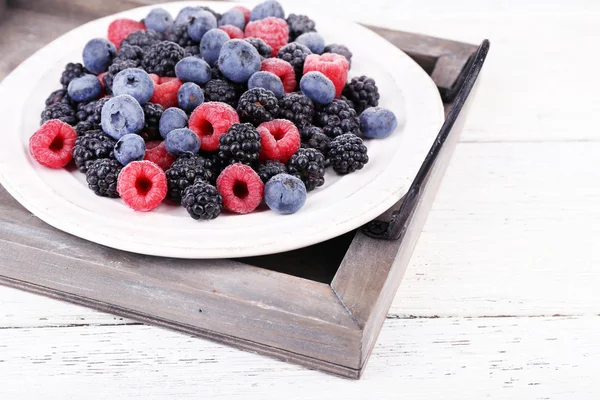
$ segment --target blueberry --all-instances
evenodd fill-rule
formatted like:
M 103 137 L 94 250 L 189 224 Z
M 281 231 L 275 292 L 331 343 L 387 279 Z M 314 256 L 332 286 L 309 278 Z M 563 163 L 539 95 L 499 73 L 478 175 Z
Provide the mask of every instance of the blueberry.
M 334 85 L 330 79 L 320 72 L 312 71 L 303 76 L 300 81 L 300 88 L 303 94 L 311 99 L 313 102 L 321 104 L 328 104 L 332 102 L 336 93 Z
M 116 51 L 115 45 L 105 39 L 97 38 L 89 41 L 85 46 L 83 52 L 83 60 L 85 68 L 93 74 L 97 75 L 108 70 L 108 68 L 112 63 L 113 58 L 115 57 Z
M 252 75 L 248 81 L 248 89 L 252 89 L 258 87 L 266 89 L 271 91 L 277 98 L 281 98 L 284 94 L 284 90 L 282 82 L 280 78 L 276 75 L 270 72 L 264 71 L 258 71 Z
M 102 86 L 98 78 L 95 75 L 87 74 L 73 80 L 69 83 L 67 91 L 70 97 L 77 102 L 83 102 L 97 99 L 102 94 Z
M 200 42 L 205 33 L 212 29 L 217 28 L 217 21 L 215 16 L 211 13 L 207 11 L 201 10 L 193 17 L 188 28 L 188 32 L 191 39 L 197 42 Z
M 288 174 L 282 173 L 275 176 L 268 181 L 264 188 L 264 198 L 266 203 L 270 209 L 281 214 L 291 214 L 296 212 L 305 204 L 307 193 L 305 185 L 300 179 Z
M 301 35 L 296 38 L 295 42 L 302 44 L 310 49 L 314 54 L 319 54 L 323 53 L 325 45 L 324 39 L 321 35 L 316 32 L 309 32 Z
M 144 126 L 144 111 L 140 104 L 132 96 L 124 94 L 114 97 L 107 101 L 102 108 L 101 115 L 101 125 L 104 132 L 116 140 L 127 134 L 140 132 Z
M 144 23 L 148 29 L 150 29 L 160 33 L 162 33 L 166 30 L 173 25 L 173 19 L 169 12 L 162 8 L 156 8 L 151 10 L 147 17 L 144 19 Z
M 193 7 L 189 6 L 182 9 L 177 16 L 174 22 L 176 24 L 188 24 L 191 22 L 192 18 L 196 17 L 200 11 L 203 11 L 201 9 L 197 7 Z
M 275 17 L 285 19 L 285 13 L 282 6 L 277 1 L 273 0 L 267 0 L 257 5 L 251 12 L 250 17 L 250 21 L 260 20 L 269 17 Z
M 199 85 L 205 84 L 207 82 L 211 79 L 211 68 L 205 60 L 194 56 L 183 58 L 183 59 L 176 64 L 175 71 L 177 78 L 184 82 L 193 82 Z
M 228 25 L 232 25 L 244 30 L 246 23 L 244 13 L 238 9 L 231 9 L 222 15 L 218 22 L 218 26 Z
M 363 136 L 367 138 L 371 138 L 375 139 L 384 138 L 394 132 L 398 124 L 397 119 L 394 113 L 388 109 L 380 107 L 370 107 L 361 113 L 360 118 L 360 126 Z
M 178 104 L 180 108 L 187 112 L 191 112 L 198 106 L 204 102 L 204 94 L 202 89 L 196 84 L 192 82 L 187 82 L 180 87 L 178 91 Z
M 187 128 L 180 128 L 172 131 L 166 136 L 165 143 L 166 150 L 171 154 L 177 156 L 188 154 L 197 154 L 200 148 L 200 139 L 193 131 Z
M 228 40 L 222 47 L 218 60 L 220 69 L 224 76 L 233 81 L 239 83 L 245 82 L 249 79 L 251 75 L 260 70 L 261 64 L 261 58 L 256 48 L 246 41 L 239 39 Z
M 224 43 L 230 40 L 228 34 L 220 29 L 215 28 L 208 31 L 202 38 L 200 45 L 200 53 L 202 57 L 209 65 L 214 66 L 215 62 L 218 60 L 221 49 Z
M 154 83 L 151 77 L 144 70 L 136 68 L 128 68 L 118 73 L 114 78 L 112 90 L 114 95 L 128 94 L 133 97 L 142 105 L 148 102 L 152 96 L 154 91 Z
M 126 134 L 119 139 L 114 148 L 114 153 L 116 160 L 120 162 L 124 166 L 133 161 L 138 161 L 144 159 L 146 148 L 144 140 L 142 137 L 136 134 Z
M 159 131 L 162 137 L 165 139 L 168 133 L 175 129 L 183 128 L 187 127 L 188 122 L 188 118 L 185 112 L 180 109 L 175 107 L 171 107 L 163 112 L 159 122 Z

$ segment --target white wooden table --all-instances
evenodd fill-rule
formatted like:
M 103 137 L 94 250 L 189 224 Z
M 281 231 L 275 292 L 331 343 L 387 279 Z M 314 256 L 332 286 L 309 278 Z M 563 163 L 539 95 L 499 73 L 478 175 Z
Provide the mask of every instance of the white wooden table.
M 406 0 L 345 1 L 303 0 L 361 22 L 477 43 L 486 36 L 492 43 L 477 101 L 414 255 L 364 375 L 360 382 L 342 379 L 187 336 L 0 286 L 0 399 L 207 398 L 226 399 L 396 399 L 469 398 L 578 399 L 598 398 L 600 386 L 594 383 L 600 359 L 598 332 L 600 325 L 600 253 L 595 249 L 600 237 L 600 133 L 596 121 L 600 103 L 600 85 L 595 66 L 600 29 L 600 3 L 587 1 L 478 1 L 474 0 L 417 2 Z M 294 1 L 283 2 L 291 11 Z

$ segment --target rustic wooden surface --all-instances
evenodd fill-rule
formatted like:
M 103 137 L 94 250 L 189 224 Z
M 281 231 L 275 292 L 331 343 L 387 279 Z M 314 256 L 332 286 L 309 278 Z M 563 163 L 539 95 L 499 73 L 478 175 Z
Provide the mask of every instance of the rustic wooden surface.
M 598 181 L 597 155 L 600 150 L 595 122 L 600 85 L 583 54 L 589 54 L 598 34 L 599 4 L 581 1 L 477 2 L 473 0 L 416 2 L 392 0 L 372 0 L 368 9 L 358 2 L 303 0 L 308 4 L 320 4 L 342 16 L 366 23 L 473 42 L 488 36 L 494 44 L 478 99 L 423 232 L 362 381 L 346 381 L 234 349 L 7 288 L 0 288 L 0 398 L 77 398 L 84 392 L 86 399 L 115 398 L 183 398 L 262 399 L 298 398 L 394 399 L 469 398 L 519 398 L 580 399 L 599 396 L 594 373 L 600 358 L 597 336 L 599 321 L 600 253 L 594 250 L 599 234 L 600 219 Z M 2 55 L 8 46 L 1 41 Z

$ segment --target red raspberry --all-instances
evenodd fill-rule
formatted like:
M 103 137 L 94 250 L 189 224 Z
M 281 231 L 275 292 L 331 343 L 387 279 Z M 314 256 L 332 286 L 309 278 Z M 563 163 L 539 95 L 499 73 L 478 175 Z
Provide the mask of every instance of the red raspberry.
M 214 151 L 218 149 L 219 143 L 219 138 L 228 131 L 232 124 L 240 122 L 238 115 L 234 108 L 225 103 L 219 102 L 205 102 L 196 108 L 192 113 L 189 119 L 189 128 L 197 134 L 201 140 L 201 149 L 207 151 Z
M 243 39 L 245 36 L 243 31 L 239 28 L 235 26 L 231 25 L 223 25 L 218 28 L 224 31 L 229 35 L 230 39 Z
M 151 103 L 160 104 L 165 109 L 178 106 L 178 89 L 182 86 L 183 82 L 176 78 L 164 77 L 159 77 L 159 84 L 155 84 L 155 87 L 153 95 L 150 100 Z
M 263 196 L 264 184 L 256 172 L 251 167 L 239 163 L 231 165 L 224 169 L 217 179 L 216 185 L 218 192 L 223 196 L 223 204 L 226 209 L 235 213 L 244 214 L 254 211 L 261 203 Z
M 163 141 L 151 141 L 146 143 L 146 151 L 144 159 L 153 162 L 165 171 L 170 168 L 173 163 L 176 159 L 176 157 L 167 152 L 165 145 Z
M 322 73 L 326 76 L 333 82 L 336 89 L 336 97 L 339 97 L 347 81 L 349 62 L 344 56 L 332 53 L 326 53 L 321 55 L 311 54 L 307 56 L 304 65 L 304 74 L 311 71 L 317 71 Z
M 282 19 L 274 17 L 270 17 L 263 19 L 249 22 L 245 29 L 245 33 L 246 37 L 252 37 L 259 38 L 265 41 L 268 45 L 272 47 L 271 57 L 275 57 L 278 53 L 279 49 L 288 43 L 289 35 L 289 29 L 286 21 Z
M 149 74 L 150 77 L 155 84 L 159 84 L 160 82 L 160 77 L 158 75 L 154 74 Z
M 137 211 L 150 211 L 157 207 L 165 199 L 167 192 L 167 180 L 165 172 L 157 165 L 150 161 L 133 161 L 123 168 L 119 174 L 117 184 L 117 190 L 120 196 L 128 206 Z
M 244 6 L 239 5 L 241 6 L 236 6 L 232 8 L 237 9 L 243 12 L 245 19 L 246 23 L 248 23 L 250 18 L 251 10 Z
M 290 93 L 294 91 L 297 84 L 294 69 L 292 65 L 286 61 L 278 58 L 270 58 L 262 61 L 261 66 L 261 71 L 265 71 L 270 72 L 278 76 L 282 81 L 285 93 Z
M 271 121 L 265 122 L 259 125 L 257 129 L 261 137 L 261 150 L 259 155 L 261 160 L 277 160 L 285 164 L 293 154 L 295 154 L 300 147 L 301 140 L 299 130 L 291 121 L 283 119 L 276 119 Z
M 72 157 L 72 153 L 77 137 L 75 130 L 69 125 L 59 120 L 55 119 L 46 122 L 32 135 L 29 141 L 29 150 L 34 159 L 39 163 L 50 168 L 61 168 L 67 165 Z
M 145 25 L 141 22 L 129 19 L 119 19 L 112 21 L 108 28 L 108 40 L 114 44 L 118 50 L 123 39 L 127 38 L 131 33 L 141 30 L 146 30 Z

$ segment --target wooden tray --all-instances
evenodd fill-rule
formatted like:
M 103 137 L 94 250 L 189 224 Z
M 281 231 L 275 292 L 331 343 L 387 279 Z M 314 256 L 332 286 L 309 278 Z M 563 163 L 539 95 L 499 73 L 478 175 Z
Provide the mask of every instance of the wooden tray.
M 224 343 L 347 377 L 360 378 L 408 262 L 458 138 L 465 114 L 460 112 L 481 68 L 488 46 L 485 40 L 475 57 L 476 46 L 407 33 L 370 27 L 413 57 L 434 79 L 450 112 L 437 140 L 405 198 L 380 218 L 364 228 L 307 248 L 275 255 L 231 260 L 180 260 L 137 255 L 100 246 L 54 229 L 29 213 L 0 187 L 0 283 L 6 285 Z

